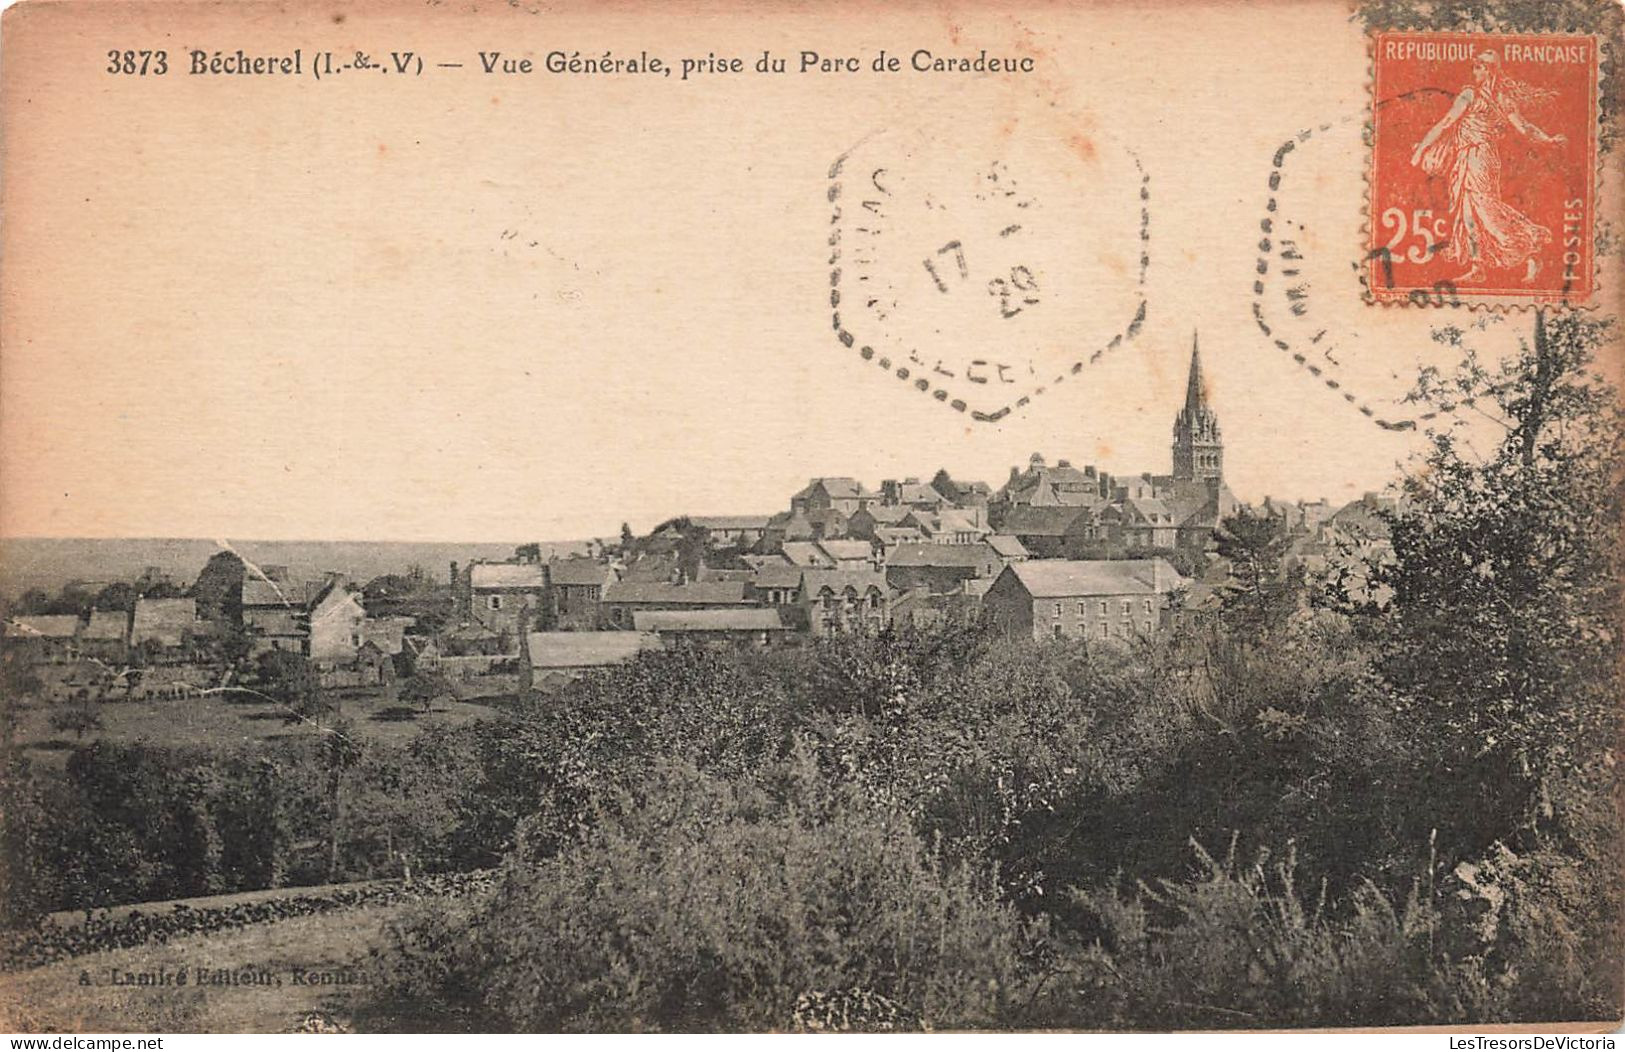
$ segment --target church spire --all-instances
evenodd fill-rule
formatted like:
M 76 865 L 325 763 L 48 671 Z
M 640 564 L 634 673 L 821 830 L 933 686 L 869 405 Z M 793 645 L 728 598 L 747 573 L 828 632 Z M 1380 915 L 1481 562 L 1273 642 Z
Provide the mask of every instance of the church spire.
M 1223 479 L 1223 445 L 1216 415 L 1208 404 L 1202 374 L 1197 337 L 1194 333 L 1185 404 L 1176 417 L 1173 432 L 1173 475 L 1176 480 L 1202 480 L 1213 483 Z
M 1197 335 L 1193 331 L 1193 341 L 1189 372 L 1185 409 L 1188 414 L 1193 414 L 1206 406 L 1205 391 L 1202 378 Z

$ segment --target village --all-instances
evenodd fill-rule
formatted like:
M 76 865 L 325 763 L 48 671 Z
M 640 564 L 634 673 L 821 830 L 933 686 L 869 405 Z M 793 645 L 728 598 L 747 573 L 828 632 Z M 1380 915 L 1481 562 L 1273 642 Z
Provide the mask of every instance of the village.
M 7 675 L 23 677 L 45 701 L 168 698 L 244 688 L 279 655 L 306 660 L 320 688 L 394 693 L 403 682 L 433 682 L 429 692 L 462 702 L 550 689 L 656 648 L 688 644 L 756 648 L 796 646 L 824 636 L 984 617 L 1016 636 L 1122 646 L 1156 638 L 1183 617 L 1199 617 L 1229 573 L 1214 547 L 1223 520 L 1240 513 L 1271 519 L 1291 542 L 1285 565 L 1320 574 L 1344 552 L 1384 544 L 1386 498 L 1372 493 L 1339 508 L 1321 500 L 1243 505 L 1225 484 L 1223 436 L 1205 394 L 1199 351 L 1193 346 L 1185 400 L 1174 420 L 1170 473 L 1123 476 L 1035 454 L 997 487 L 950 477 L 886 479 L 874 489 L 851 477 L 814 477 L 775 514 L 675 516 L 639 538 L 629 528 L 564 557 L 527 544 L 505 559 L 472 558 L 435 573 L 418 566 L 358 582 L 339 570 L 302 575 L 220 551 L 188 587 L 153 573 L 121 590 L 129 600 L 118 607 L 69 612 L 13 611 L 3 624 Z

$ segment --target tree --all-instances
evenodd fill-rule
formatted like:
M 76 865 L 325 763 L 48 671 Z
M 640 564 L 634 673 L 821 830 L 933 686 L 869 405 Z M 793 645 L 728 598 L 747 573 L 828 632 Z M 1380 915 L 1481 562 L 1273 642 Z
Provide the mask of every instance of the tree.
M 210 557 L 191 589 L 191 594 L 197 601 L 199 616 L 207 620 L 241 622 L 241 595 L 246 569 L 243 560 L 234 551 L 223 550 Z
M 1280 627 L 1296 608 L 1301 591 L 1301 575 L 1282 568 L 1290 543 L 1284 524 L 1271 516 L 1254 514 L 1244 509 L 1222 521 L 1217 532 L 1217 553 L 1229 563 L 1231 581 L 1220 588 L 1221 607 L 1233 624 L 1261 633 Z
M 526 562 L 539 562 L 541 558 L 541 548 L 539 543 L 533 542 L 516 546 L 514 555 L 516 559 Z
M 1470 350 L 1454 374 L 1425 373 L 1412 397 L 1433 407 L 1472 408 L 1500 428 L 1498 444 L 1485 456 L 1477 453 L 1456 427 L 1434 431 L 1424 463 L 1406 482 L 1407 508 L 1389 516 L 1394 560 L 1370 567 L 1373 582 L 1393 590 L 1388 610 L 1368 610 L 1367 625 L 1380 643 L 1380 672 L 1422 727 L 1445 769 L 1467 782 L 1480 838 L 1503 837 L 1553 816 L 1557 782 L 1601 769 L 1601 754 L 1616 741 L 1619 670 L 1621 467 L 1625 465 L 1625 423 L 1615 391 L 1590 369 L 1592 351 L 1603 343 L 1609 325 L 1571 312 L 1548 322 L 1543 310 L 1516 354 L 1490 368 Z M 1446 329 L 1443 341 L 1461 345 L 1461 333 Z
M 74 733 L 76 741 L 82 741 L 87 732 L 100 730 L 103 724 L 98 714 L 87 706 L 77 706 L 51 714 L 50 725 L 54 730 Z
M 401 700 L 421 705 L 425 712 L 429 711 L 435 699 L 448 696 L 455 696 L 455 692 L 449 680 L 443 675 L 427 672 L 416 672 L 401 687 L 399 696 Z
M 635 536 L 630 527 L 629 523 L 623 522 L 620 529 L 620 546 L 623 553 L 631 551 L 635 543 Z
M 136 587 L 124 582 L 114 582 L 101 589 L 95 596 L 94 607 L 98 610 L 115 610 L 128 612 L 133 609 L 138 593 Z

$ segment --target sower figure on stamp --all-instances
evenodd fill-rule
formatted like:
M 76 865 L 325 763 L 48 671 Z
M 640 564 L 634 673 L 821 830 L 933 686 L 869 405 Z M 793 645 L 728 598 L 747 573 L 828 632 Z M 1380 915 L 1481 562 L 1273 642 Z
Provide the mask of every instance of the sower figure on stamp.
M 1535 253 L 1552 238 L 1551 232 L 1501 200 L 1501 161 L 1495 145 L 1507 126 L 1538 143 L 1562 144 L 1564 135 L 1549 135 L 1521 116 L 1519 106 L 1555 97 L 1556 92 L 1531 87 L 1501 75 L 1499 54 L 1487 50 L 1478 55 L 1472 65 L 1473 83 L 1462 89 L 1447 114 L 1430 129 L 1415 148 L 1410 160 L 1430 175 L 1448 175 L 1450 232 L 1444 258 L 1466 264 L 1469 269 L 1455 279 L 1458 283 L 1484 282 L 1486 266 L 1504 269 L 1525 266 L 1524 283 L 1532 283 L 1540 267 Z

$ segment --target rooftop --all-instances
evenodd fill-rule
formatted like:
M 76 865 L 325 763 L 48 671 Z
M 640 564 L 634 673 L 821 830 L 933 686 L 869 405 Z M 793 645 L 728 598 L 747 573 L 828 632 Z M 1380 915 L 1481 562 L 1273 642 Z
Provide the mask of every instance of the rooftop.
M 1067 560 L 1049 559 L 1012 563 L 1005 572 L 1014 575 L 1028 593 L 1037 598 L 1138 594 L 1153 595 L 1172 591 L 1185 584 L 1186 580 L 1163 558 L 1131 560 Z
M 992 550 L 984 544 L 948 545 L 928 543 L 897 544 L 888 554 L 885 563 L 890 567 L 979 567 L 995 558 Z
M 485 563 L 477 562 L 470 565 L 470 584 L 473 589 L 527 588 L 541 590 L 547 583 L 547 567 L 540 563 Z
M 612 583 L 604 590 L 603 601 L 607 603 L 665 603 L 701 606 L 744 605 L 748 602 L 745 595 L 746 586 L 745 582 L 696 582 L 681 584 L 658 582 L 637 582 L 621 581 Z
M 658 638 L 641 631 L 590 631 L 570 632 L 529 632 L 527 642 L 532 667 L 536 669 L 552 669 L 606 666 L 630 661 L 642 651 L 658 647 Z
M 704 609 L 680 611 L 637 611 L 633 616 L 635 628 L 640 632 L 778 631 L 785 628 L 776 609 L 740 608 L 736 609 Z
M 608 565 L 591 559 L 573 558 L 551 562 L 548 572 L 552 584 L 562 586 L 574 586 L 605 585 L 613 573 Z

